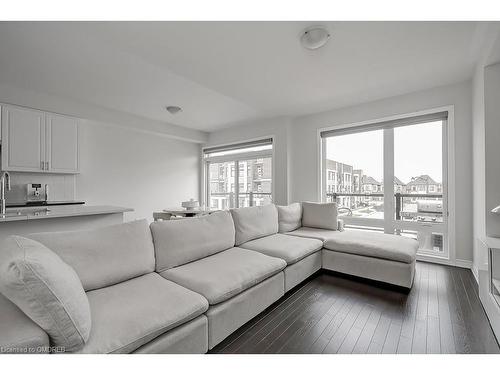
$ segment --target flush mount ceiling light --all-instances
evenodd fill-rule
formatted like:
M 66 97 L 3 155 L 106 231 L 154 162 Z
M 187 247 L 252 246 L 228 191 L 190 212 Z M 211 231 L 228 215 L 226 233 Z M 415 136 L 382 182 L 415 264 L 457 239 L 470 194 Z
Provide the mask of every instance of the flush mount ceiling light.
M 303 47 L 311 50 L 315 50 L 320 48 L 326 44 L 330 37 L 330 34 L 326 28 L 322 26 L 316 26 L 306 29 L 301 35 L 300 40 Z
M 178 106 L 166 106 L 166 109 L 170 114 L 175 115 L 180 112 L 182 112 L 182 108 Z

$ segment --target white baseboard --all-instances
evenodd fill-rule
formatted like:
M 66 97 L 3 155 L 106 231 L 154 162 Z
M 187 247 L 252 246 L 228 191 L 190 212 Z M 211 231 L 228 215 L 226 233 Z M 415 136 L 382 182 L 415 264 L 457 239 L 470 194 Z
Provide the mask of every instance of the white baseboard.
M 457 259 L 453 262 L 452 260 L 438 257 L 434 256 L 418 254 L 417 256 L 417 260 L 433 263 L 441 264 L 446 265 L 469 269 L 473 272 L 476 282 L 478 279 L 478 271 L 473 266 L 473 261 Z
M 464 260 L 456 259 L 455 262 L 455 266 L 459 267 L 464 268 L 472 269 L 473 267 L 473 262 L 468 260 Z
M 449 259 L 428 255 L 417 254 L 417 260 L 432 263 L 454 266 L 455 264 Z

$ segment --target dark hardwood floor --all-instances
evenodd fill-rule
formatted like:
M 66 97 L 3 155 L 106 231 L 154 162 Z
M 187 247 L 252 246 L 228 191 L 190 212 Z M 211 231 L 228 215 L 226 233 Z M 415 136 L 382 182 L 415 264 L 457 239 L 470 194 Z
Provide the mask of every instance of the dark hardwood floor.
M 371 285 L 369 281 L 359 280 L 323 273 L 293 290 L 282 299 L 234 333 L 209 353 L 268 353 L 272 354 L 281 353 L 500 353 L 499 347 L 479 300 L 477 286 L 470 270 L 420 262 L 417 266 L 414 285 L 409 293 L 375 285 Z

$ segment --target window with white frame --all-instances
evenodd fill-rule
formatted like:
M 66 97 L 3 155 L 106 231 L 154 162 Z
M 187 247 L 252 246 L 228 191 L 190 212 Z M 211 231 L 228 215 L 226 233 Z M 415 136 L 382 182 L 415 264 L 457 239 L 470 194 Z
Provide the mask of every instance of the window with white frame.
M 208 147 L 203 149 L 203 157 L 205 174 L 206 206 L 212 209 L 223 209 L 264 205 L 272 202 L 273 150 L 273 141 L 271 137 L 265 139 L 215 147 Z
M 416 238 L 420 244 L 419 253 L 448 257 L 447 240 L 448 233 L 447 222 L 447 112 L 440 112 L 359 126 L 321 131 L 322 159 L 322 196 L 324 201 L 337 201 L 347 228 L 361 230 L 375 230 Z M 338 189 L 332 189 L 331 171 L 338 170 L 340 176 Z

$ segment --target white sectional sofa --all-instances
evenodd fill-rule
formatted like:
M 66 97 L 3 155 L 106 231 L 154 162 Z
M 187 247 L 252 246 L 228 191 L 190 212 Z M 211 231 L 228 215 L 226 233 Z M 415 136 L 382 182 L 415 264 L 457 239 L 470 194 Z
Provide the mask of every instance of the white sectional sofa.
M 277 301 L 286 293 L 322 268 L 410 288 L 413 281 L 417 242 L 411 239 L 382 234 L 339 230 L 335 204 L 315 204 L 305 202 L 284 207 L 272 205 L 219 212 L 203 217 L 183 220 L 155 222 L 148 227 L 146 220 L 127 223 L 91 231 L 33 234 L 28 239 L 17 237 L 9 239 L 0 253 L 0 300 L 0 351 L 5 352 L 37 352 L 68 351 L 79 353 L 204 353 L 213 348 L 233 332 Z M 61 282 L 62 275 L 67 275 L 67 282 Z

